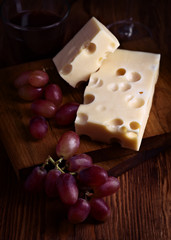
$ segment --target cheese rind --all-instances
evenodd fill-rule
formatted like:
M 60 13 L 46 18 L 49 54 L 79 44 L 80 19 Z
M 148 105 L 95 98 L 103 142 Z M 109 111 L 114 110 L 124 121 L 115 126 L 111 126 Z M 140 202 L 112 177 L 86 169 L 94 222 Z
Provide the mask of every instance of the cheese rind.
M 61 77 L 66 81 L 72 86 L 75 87 L 78 83 L 83 81 L 87 81 L 92 73 L 96 71 L 101 65 L 103 60 L 106 58 L 109 53 L 114 52 L 118 48 L 119 44 L 118 40 L 116 38 L 103 24 L 99 22 L 96 18 L 92 17 L 64 48 L 52 59 Z
M 86 88 L 84 94 L 84 104 L 81 104 L 77 112 L 77 116 L 75 122 L 75 130 L 80 135 L 88 135 L 93 140 L 109 143 L 116 139 L 120 142 L 121 146 L 135 150 L 139 150 L 145 128 L 151 107 L 155 86 L 158 76 L 160 58 L 160 54 L 156 54 L 118 49 L 115 52 L 110 54 L 101 67 L 96 73 L 91 74 L 88 86 Z

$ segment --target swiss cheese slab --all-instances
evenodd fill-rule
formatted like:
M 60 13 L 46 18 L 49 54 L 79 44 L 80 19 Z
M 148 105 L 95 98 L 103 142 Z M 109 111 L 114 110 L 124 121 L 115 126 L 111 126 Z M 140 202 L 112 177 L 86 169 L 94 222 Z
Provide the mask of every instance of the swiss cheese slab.
M 156 82 L 158 77 L 160 57 L 160 54 L 156 54 L 118 49 L 113 53 L 111 53 L 103 63 L 100 69 L 96 73 L 91 74 L 88 86 L 86 87 L 84 95 L 84 104 L 81 104 L 78 110 L 75 125 L 76 132 L 80 135 L 87 135 L 93 140 L 95 140 L 110 143 L 115 140 L 120 142 L 121 146 L 135 150 L 139 150 L 145 128 L 151 107 Z
M 74 88 L 78 83 L 83 81 L 87 81 L 92 73 L 96 71 L 101 65 L 103 61 L 109 53 L 114 52 L 118 48 L 119 44 L 118 40 L 116 38 L 103 24 L 99 22 L 96 18 L 92 17 L 64 48 L 52 59 L 61 77 L 66 81 Z

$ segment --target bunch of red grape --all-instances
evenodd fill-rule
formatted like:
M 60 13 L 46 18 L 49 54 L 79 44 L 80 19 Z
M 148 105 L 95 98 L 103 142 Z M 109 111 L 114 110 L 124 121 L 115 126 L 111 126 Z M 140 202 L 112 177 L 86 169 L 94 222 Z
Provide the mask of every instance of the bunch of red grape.
M 71 124 L 74 122 L 79 104 L 75 102 L 66 103 L 62 105 L 63 95 L 61 89 L 57 84 L 49 83 L 49 75 L 45 71 L 41 70 L 36 70 L 32 71 L 27 71 L 22 73 L 19 77 L 15 79 L 14 84 L 18 91 L 18 94 L 20 98 L 26 101 L 31 101 L 31 109 L 34 115 L 32 119 L 30 120 L 29 129 L 32 136 L 37 139 L 41 139 L 46 136 L 48 129 L 48 123 L 47 119 L 55 118 L 56 122 L 58 126 L 66 126 Z
M 78 150 L 80 143 L 80 138 L 74 131 L 68 131 L 61 136 L 56 147 L 56 153 L 59 159 L 56 161 L 49 156 L 41 168 L 38 166 L 34 168 L 32 172 L 28 177 L 25 183 L 25 189 L 31 192 L 36 192 L 44 190 L 47 196 L 51 198 L 59 198 L 60 200 L 68 209 L 67 214 L 68 220 L 74 224 L 82 222 L 90 215 L 95 219 L 99 221 L 105 221 L 110 215 L 110 209 L 106 203 L 104 197 L 111 195 L 119 189 L 120 184 L 117 178 L 108 175 L 107 171 L 98 165 L 93 164 L 92 158 L 86 154 L 80 154 L 74 155 Z M 54 167 L 47 170 L 46 166 L 52 163 Z

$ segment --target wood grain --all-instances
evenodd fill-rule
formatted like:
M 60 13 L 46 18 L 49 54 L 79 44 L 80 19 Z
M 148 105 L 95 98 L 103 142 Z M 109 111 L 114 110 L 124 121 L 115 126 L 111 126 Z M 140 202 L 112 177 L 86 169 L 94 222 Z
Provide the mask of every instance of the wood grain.
M 159 239 L 166 240 L 170 239 L 170 204 L 171 200 L 170 187 L 170 172 L 171 166 L 170 157 L 171 151 L 168 151 L 157 158 L 152 158 L 133 169 L 127 172 L 119 177 L 121 187 L 117 194 L 107 198 L 106 201 L 112 209 L 112 213 L 110 219 L 105 223 L 98 223 L 88 219 L 84 224 L 73 225 L 68 222 L 62 212 L 59 204 L 55 201 L 51 201 L 44 196 L 40 195 L 31 196 L 23 191 L 22 183 L 17 181 L 13 170 L 6 154 L 1 149 L 1 157 L 3 159 L 0 170 L 0 206 L 2 206 L 0 213 L 0 239 L 7 240 L 25 240 L 23 239 L 35 240 L 54 239 L 52 240 L 79 239 L 91 239 L 96 240 L 98 239 L 111 240 L 115 239 L 120 240 L 144 239 L 142 240 L 155 239 Z M 6 174 L 4 175 L 4 170 Z
M 126 172 L 122 173 L 122 169 L 115 169 L 115 174 L 119 175 L 121 186 L 118 193 L 106 199 L 112 210 L 111 216 L 107 222 L 103 223 L 98 223 L 89 219 L 82 224 L 74 225 L 68 222 L 58 202 L 48 200 L 44 195 L 36 195 L 32 196 L 24 192 L 23 187 L 23 183 L 17 179 L 9 158 L 11 154 L 8 148 L 8 156 L 4 145 L 4 138 L 0 145 L 0 240 L 85 240 L 89 239 L 94 240 L 154 240 L 158 239 L 163 240 L 167 240 L 171 239 L 171 163 L 171 152 L 170 148 L 164 150 L 156 156 L 152 155 L 146 158 L 142 162 Z M 149 46 L 149 40 L 136 42 L 132 46 L 131 42 L 122 44 L 123 47 L 128 48 L 152 49 L 162 54 L 160 74 L 160 83 L 156 87 L 158 93 L 154 96 L 153 107 L 150 118 L 158 120 L 152 124 L 148 123 L 153 130 L 161 125 L 160 132 L 168 134 L 171 126 L 170 119 L 170 112 L 163 114 L 170 105 L 170 55 L 171 51 L 170 44 L 170 30 L 171 26 L 170 1 L 154 0 L 149 1 L 141 0 L 138 1 L 132 0 L 133 7 L 131 12 L 134 19 L 140 21 L 149 26 L 153 34 L 153 43 Z M 126 9 L 126 5 L 127 1 L 109 0 L 104 1 L 72 0 L 72 10 L 68 20 L 68 24 L 73 27 L 67 29 L 65 38 L 65 42 L 93 15 L 106 24 L 110 23 L 114 20 L 121 20 L 127 16 Z M 25 65 L 12 67 L 1 70 L 3 73 L 3 80 L 0 90 L 0 103 L 4 96 L 6 85 L 21 71 L 27 68 L 32 68 L 32 62 Z M 149 132 L 146 128 L 145 138 L 142 147 L 147 142 L 147 147 L 154 147 L 153 142 L 160 145 L 162 141 L 158 140 L 159 134 L 155 139 L 148 137 Z M 0 122 L 3 113 L 7 116 L 11 110 L 17 115 L 19 120 L 25 123 L 18 110 L 13 110 L 14 105 L 8 108 L 6 113 L 1 103 L 0 108 Z M 7 56 L 11 55 L 7 48 L 4 50 L 9 54 L 0 54 L 1 66 L 10 66 Z M 13 99 L 21 109 L 25 109 L 25 105 L 20 102 L 16 102 L 16 97 L 14 89 L 10 88 L 10 93 L 9 100 Z M 124 153 L 132 158 L 134 153 L 129 151 L 123 152 L 116 146 L 116 156 L 121 157 L 123 162 Z M 45 62 L 50 65 L 49 60 L 42 60 L 37 65 L 43 67 Z M 9 134 L 5 142 L 14 141 L 13 136 Z M 99 164 L 103 162 L 101 154 L 97 160 Z M 13 126 L 17 123 L 12 122 L 7 118 L 9 125 Z M 81 100 L 79 94 L 74 95 L 78 101 Z M 111 159 L 109 159 L 109 166 L 114 166 Z M 20 130 L 26 134 L 25 126 Z M 0 50 L 5 46 L 1 43 Z M 97 154 L 96 150 L 90 153 Z M 4 34 L 0 34 L 1 40 Z M 3 130 L 3 136 L 5 136 L 5 130 Z M 17 139 L 21 140 L 18 134 Z M 10 129 L 6 129 L 8 134 Z M 107 146 L 102 146 L 105 150 Z M 13 74 L 11 77 L 11 70 Z
M 74 125 L 70 128 L 58 128 L 54 120 L 49 120 L 49 130 L 46 138 L 40 141 L 34 141 L 30 136 L 28 127 L 30 119 L 32 115 L 30 107 L 31 103 L 19 99 L 17 92 L 13 85 L 15 78 L 21 74 L 24 70 L 45 69 L 50 76 L 51 82 L 57 83 L 61 88 L 64 96 L 63 103 L 74 101 L 81 103 L 82 101 L 84 89 L 82 85 L 78 90 L 71 87 L 60 78 L 53 63 L 50 59 L 40 61 L 27 63 L 20 65 L 0 70 L 0 79 L 3 84 L 0 90 L 0 108 L 1 110 L 0 133 L 1 138 L 5 147 L 8 152 L 14 168 L 18 175 L 18 170 L 24 169 L 44 162 L 48 155 L 55 156 L 55 150 L 58 139 L 65 131 L 74 129 Z M 170 121 L 170 104 L 168 100 L 171 93 L 171 87 L 167 79 L 170 74 L 166 75 L 169 62 L 161 67 L 159 78 L 156 87 L 153 104 L 145 132 L 144 137 L 149 137 L 170 132 L 170 125 L 168 121 Z M 78 152 L 79 153 L 89 152 L 103 148 L 108 148 L 108 145 L 91 141 L 87 138 L 81 136 L 81 145 Z M 108 167 L 107 159 L 111 159 L 110 152 L 106 153 L 106 157 L 104 162 L 104 166 Z M 120 153 L 122 152 L 122 148 L 120 148 Z M 113 163 L 115 165 L 114 160 Z

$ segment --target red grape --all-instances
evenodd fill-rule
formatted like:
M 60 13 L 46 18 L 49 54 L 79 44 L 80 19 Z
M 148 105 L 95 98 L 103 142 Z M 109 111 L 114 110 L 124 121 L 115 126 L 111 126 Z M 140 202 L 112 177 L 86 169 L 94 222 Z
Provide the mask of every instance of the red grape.
M 44 116 L 46 118 L 52 118 L 55 114 L 56 110 L 56 106 L 51 101 L 43 99 L 38 99 L 36 100 L 32 103 L 31 108 L 33 112 L 34 113 L 38 115 Z
M 42 168 L 38 166 L 37 167 L 36 166 L 26 180 L 25 185 L 25 189 L 30 192 L 39 192 L 43 190 L 44 188 L 44 184 L 45 178 L 47 174 L 47 173 L 46 169 Z
M 58 170 L 56 169 L 53 169 L 49 170 L 49 171 L 46 177 L 45 184 L 45 191 L 48 197 L 57 197 L 58 195 L 56 185 L 56 181 L 57 183 L 58 178 L 61 174 L 62 173 Z
M 92 159 L 89 155 L 85 154 L 78 154 L 80 155 L 76 155 L 68 159 L 67 164 L 68 162 L 68 170 L 71 172 L 73 172 L 81 170 L 81 169 L 89 167 L 93 165 Z
M 41 88 L 36 88 L 30 85 L 23 85 L 25 86 L 20 86 L 22 87 L 18 88 L 18 93 L 19 97 L 23 99 L 24 100 L 28 101 L 32 101 L 41 97 L 43 93 L 43 89 Z
M 80 182 L 85 185 L 91 187 L 95 187 L 100 185 L 106 182 L 106 181 L 108 177 L 107 171 L 101 167 L 96 165 L 93 165 L 93 166 L 83 169 L 78 173 L 78 177 Z
M 83 222 L 88 216 L 90 211 L 90 206 L 89 202 L 84 199 L 80 198 L 79 198 L 77 202 L 73 205 L 70 206 L 68 213 L 68 219 L 71 223 L 75 223 L 74 224 Z
M 14 84 L 14 86 L 17 88 L 19 88 L 27 84 L 28 84 L 28 79 L 32 71 L 26 71 L 22 73 L 15 79 Z
M 41 116 L 35 116 L 37 117 L 33 117 L 30 121 L 29 128 L 29 130 L 32 136 L 36 139 L 42 139 L 46 135 L 48 130 L 48 126 L 47 122 L 45 118 Z
M 67 131 L 61 136 L 56 147 L 56 153 L 58 157 L 62 157 L 66 160 L 74 155 L 74 153 L 78 150 L 80 143 L 80 139 L 78 135 L 75 132 L 71 131 Z
M 56 113 L 55 116 L 56 121 L 57 125 L 61 126 L 65 126 L 69 125 L 73 123 L 76 117 L 76 115 L 79 105 L 78 103 L 73 102 L 71 103 L 67 103 L 61 106 Z
M 35 70 L 34 72 L 33 70 L 29 76 L 28 80 L 29 84 L 35 87 L 41 87 L 45 86 L 48 82 L 49 81 L 49 77 L 47 73 L 41 70 Z
M 101 185 L 95 188 L 94 189 L 94 196 L 99 198 L 111 195 L 117 191 L 119 189 L 120 185 L 120 184 L 117 178 L 111 176 L 109 177 L 108 177 L 107 181 Z
M 90 210 L 90 215 L 95 219 L 99 221 L 105 221 L 110 215 L 110 209 L 106 203 L 102 198 L 93 198 L 90 200 L 91 212 Z
M 72 205 L 76 203 L 78 199 L 78 193 L 79 193 L 75 178 L 71 174 L 67 173 L 64 173 L 59 176 L 56 184 L 58 193 L 60 198 L 63 203 L 68 205 Z
M 50 84 L 45 87 L 44 95 L 45 93 L 45 98 L 50 101 L 53 102 L 58 108 L 61 105 L 63 96 L 62 93 L 61 89 L 60 88 L 57 84 Z

